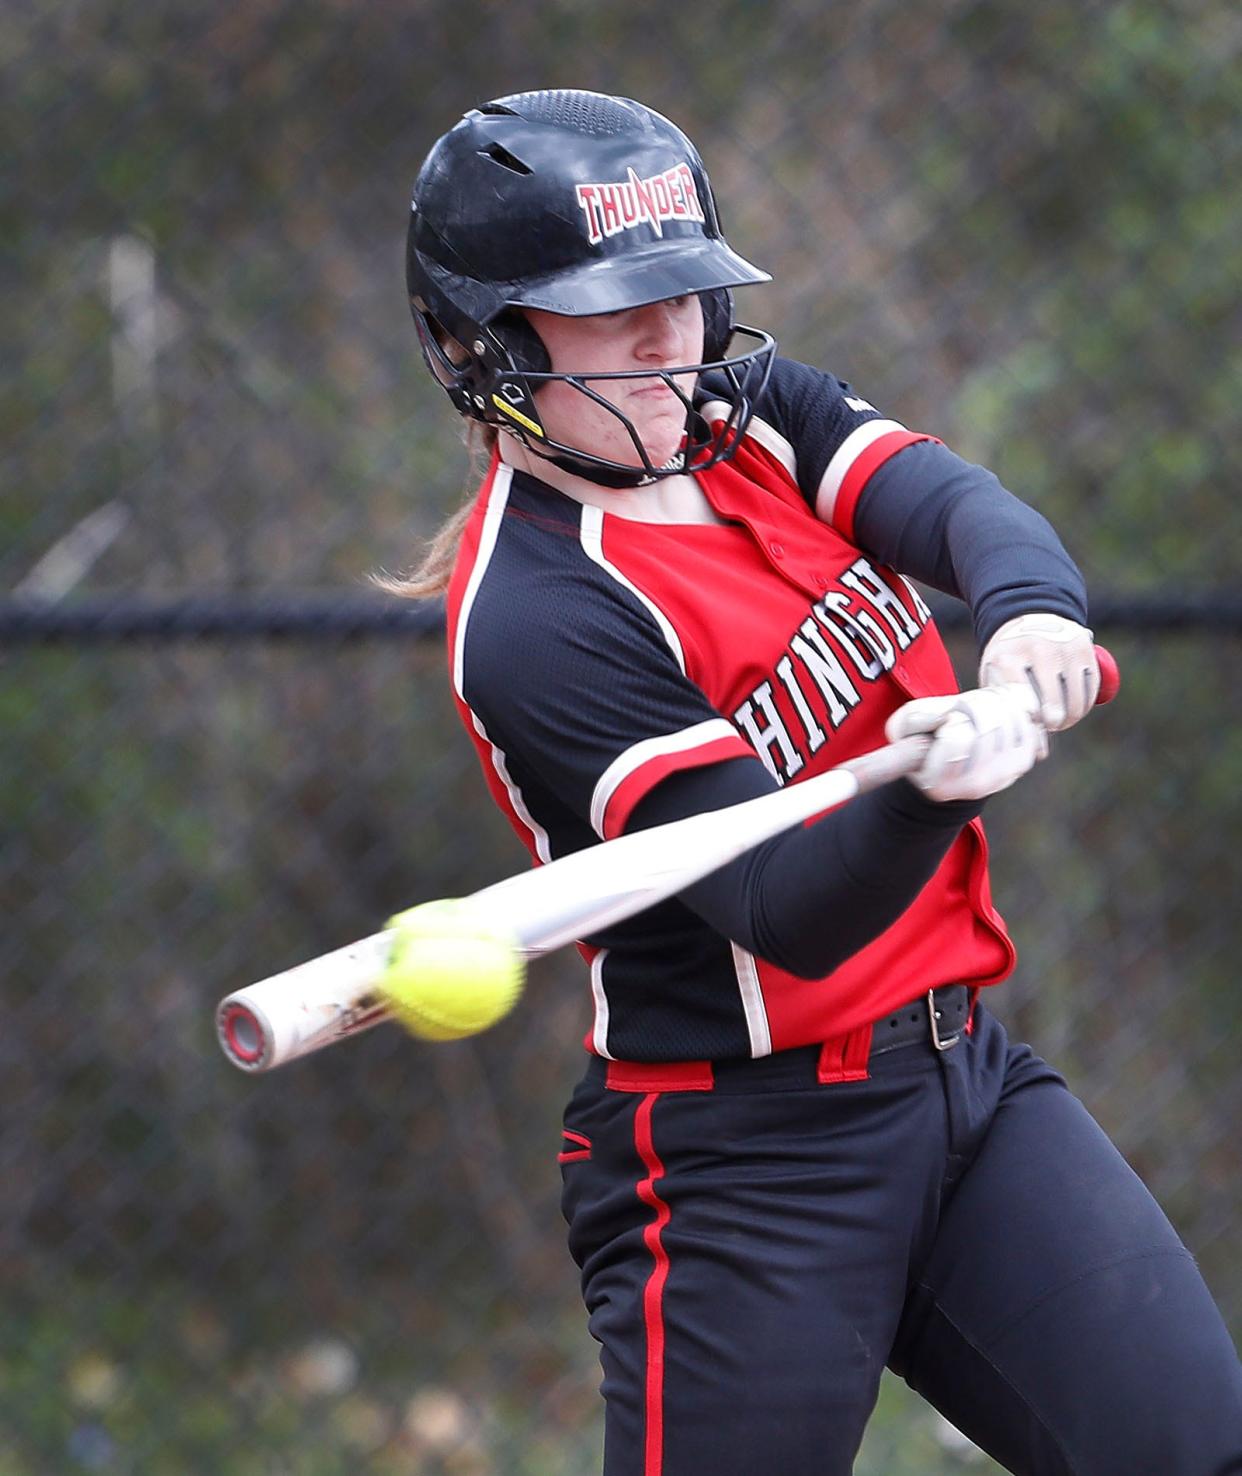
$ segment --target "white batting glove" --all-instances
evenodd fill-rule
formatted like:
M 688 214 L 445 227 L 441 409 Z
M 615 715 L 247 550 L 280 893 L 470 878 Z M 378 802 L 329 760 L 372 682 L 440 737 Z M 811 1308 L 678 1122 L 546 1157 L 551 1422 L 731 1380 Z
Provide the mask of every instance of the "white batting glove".
M 1035 714 L 1049 733 L 1074 726 L 1094 706 L 1099 689 L 1100 675 L 1091 631 L 1073 621 L 1051 613 L 1030 613 L 1009 620 L 996 631 L 983 650 L 980 666 L 980 684 L 986 686 L 1018 684 L 1031 688 L 1036 702 Z
M 1028 696 L 1024 688 L 979 688 L 953 695 L 914 699 L 891 714 L 884 729 L 890 742 L 916 733 L 930 733 L 932 740 L 920 768 L 908 777 L 927 796 L 937 802 L 978 799 L 1007 788 L 1048 753 L 1047 734 L 1032 715 Z

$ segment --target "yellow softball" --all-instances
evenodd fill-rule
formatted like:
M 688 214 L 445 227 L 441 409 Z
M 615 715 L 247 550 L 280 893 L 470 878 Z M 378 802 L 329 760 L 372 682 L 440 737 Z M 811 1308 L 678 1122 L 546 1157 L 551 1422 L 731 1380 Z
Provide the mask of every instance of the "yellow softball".
M 512 1009 L 524 987 L 525 963 L 511 936 L 493 930 L 465 898 L 428 902 L 396 914 L 386 926 L 395 931 L 389 961 L 377 988 L 393 1013 L 410 1033 L 425 1040 L 444 1041 L 468 1037 L 489 1028 Z

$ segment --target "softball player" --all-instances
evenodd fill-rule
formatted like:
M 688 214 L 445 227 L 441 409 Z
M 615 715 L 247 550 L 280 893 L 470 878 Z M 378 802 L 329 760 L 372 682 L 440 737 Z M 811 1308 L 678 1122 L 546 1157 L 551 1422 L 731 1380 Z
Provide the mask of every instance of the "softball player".
M 980 468 L 884 415 L 828 373 L 780 358 L 770 335 L 734 323 L 731 288 L 769 279 L 726 245 L 701 159 L 681 131 L 641 104 L 586 92 L 542 90 L 505 98 L 473 110 L 434 146 L 415 184 L 406 263 L 411 307 L 430 370 L 491 449 L 478 498 L 448 526 L 405 592 L 447 591 L 451 683 L 493 796 L 538 863 L 613 836 L 769 792 L 909 732 L 931 736 L 922 770 L 751 852 L 667 903 L 581 942 L 593 998 L 588 1067 L 565 1116 L 564 1213 L 604 1371 L 607 1476 L 848 1473 L 886 1364 L 1012 1472 L 1202 1476 L 1242 1470 L 1242 1369 L 1196 1266 L 1154 1201 L 1052 1068 L 1007 1035 L 978 997 L 1011 973 L 1015 952 L 989 893 L 982 801 L 1020 778 L 1092 705 L 1099 684 L 1081 577 L 1048 524 Z M 930 614 L 907 575 L 965 600 L 982 650 L 980 688 L 960 693 Z

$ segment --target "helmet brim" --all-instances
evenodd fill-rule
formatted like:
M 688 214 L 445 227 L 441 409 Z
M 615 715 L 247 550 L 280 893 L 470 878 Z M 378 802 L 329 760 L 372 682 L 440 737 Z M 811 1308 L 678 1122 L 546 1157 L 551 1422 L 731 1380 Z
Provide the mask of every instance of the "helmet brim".
M 747 261 L 718 239 L 707 239 L 694 243 L 677 237 L 616 257 L 593 261 L 568 272 L 518 283 L 498 284 L 507 306 L 533 308 L 567 316 L 585 316 L 619 311 L 691 293 L 770 282 L 772 276 Z

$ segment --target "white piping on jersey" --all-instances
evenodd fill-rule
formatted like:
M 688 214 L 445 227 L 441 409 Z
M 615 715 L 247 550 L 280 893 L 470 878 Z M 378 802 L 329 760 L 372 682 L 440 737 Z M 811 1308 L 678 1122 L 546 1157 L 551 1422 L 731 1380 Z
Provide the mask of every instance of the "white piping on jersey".
M 751 437 L 778 460 L 793 479 L 797 478 L 796 454 L 792 443 L 770 424 L 755 415 L 749 422 L 745 433 L 747 437 Z M 709 401 L 700 407 L 700 413 L 707 422 L 725 421 L 732 412 L 732 407 L 725 401 Z
M 639 741 L 617 757 L 601 775 L 593 791 L 590 814 L 591 827 L 603 838 L 607 808 L 618 788 L 630 775 L 650 760 L 663 755 L 681 753 L 723 738 L 739 738 L 738 730 L 724 718 L 709 719 L 676 732 Z
M 603 511 L 590 505 L 583 505 L 579 539 L 589 557 L 637 597 L 652 612 L 684 674 L 685 663 L 681 645 L 674 629 L 661 610 L 605 558 L 602 549 Z M 739 990 L 753 1056 L 771 1054 L 771 1037 L 754 957 L 735 944 L 731 944 Z M 599 1054 L 607 1056 L 608 1005 L 602 974 L 605 952 L 601 951 L 592 961 L 591 971 L 595 1010 L 593 1043 Z M 667 739 L 642 740 L 613 763 L 597 783 L 592 803 L 591 820 L 598 833 L 596 802 L 602 785 L 617 765 L 638 750 L 667 743 Z M 695 734 L 704 729 L 736 736 L 736 729 L 722 717 L 718 729 L 716 720 L 708 720 L 672 738 Z M 652 751 L 677 751 L 670 747 Z M 601 805 L 598 810 L 601 824 L 603 809 Z M 615 790 L 620 775 L 609 791 Z
M 607 559 L 602 550 L 603 509 L 583 503 L 580 524 L 580 543 L 588 557 L 620 584 L 631 592 L 649 611 L 655 619 L 683 674 L 686 670 L 683 648 L 672 624 L 654 601 L 640 590 L 614 565 Z
M 660 479 L 650 484 L 618 489 L 597 486 L 581 478 L 561 473 L 547 483 L 577 503 L 595 506 L 612 515 L 630 521 L 667 525 L 722 525 L 725 521 L 715 511 L 695 476 L 685 473 Z M 498 443 L 499 457 L 504 464 L 512 465 L 508 458 L 507 435 L 501 434 Z M 528 470 L 528 475 L 539 477 L 540 471 Z
M 815 498 L 815 513 L 821 521 L 831 524 L 838 495 L 851 466 L 866 449 L 883 436 L 907 429 L 898 422 L 886 418 L 866 422 L 847 435 L 832 457 L 822 476 Z
M 595 506 L 613 516 L 629 521 L 672 526 L 723 524 L 725 520 L 716 513 L 697 480 L 688 474 L 663 479 L 649 485 L 622 489 L 595 488 L 586 484 L 557 488 L 580 504 Z
M 759 1057 L 772 1054 L 771 1036 L 755 959 L 752 953 L 731 942 L 732 956 L 750 1041 L 752 1057 Z
M 514 811 L 530 832 L 539 858 L 544 863 L 552 859 L 548 833 L 532 816 L 518 787 L 507 770 L 507 756 L 489 737 L 482 722 L 465 697 L 463 685 L 465 639 L 471 609 L 494 550 L 507 503 L 513 470 L 503 463 L 497 467 L 490 491 L 480 536 L 479 548 L 462 600 L 458 616 L 453 659 L 453 679 L 455 691 L 469 713 L 474 729 L 488 746 L 493 767 L 505 788 Z
M 610 1010 L 602 975 L 603 964 L 609 950 L 601 949 L 592 959 L 590 966 L 591 985 L 594 1002 L 594 1021 L 592 1031 L 592 1043 L 597 1054 L 608 1059 L 613 1059 L 607 1045 L 607 1038 L 610 1019 Z

